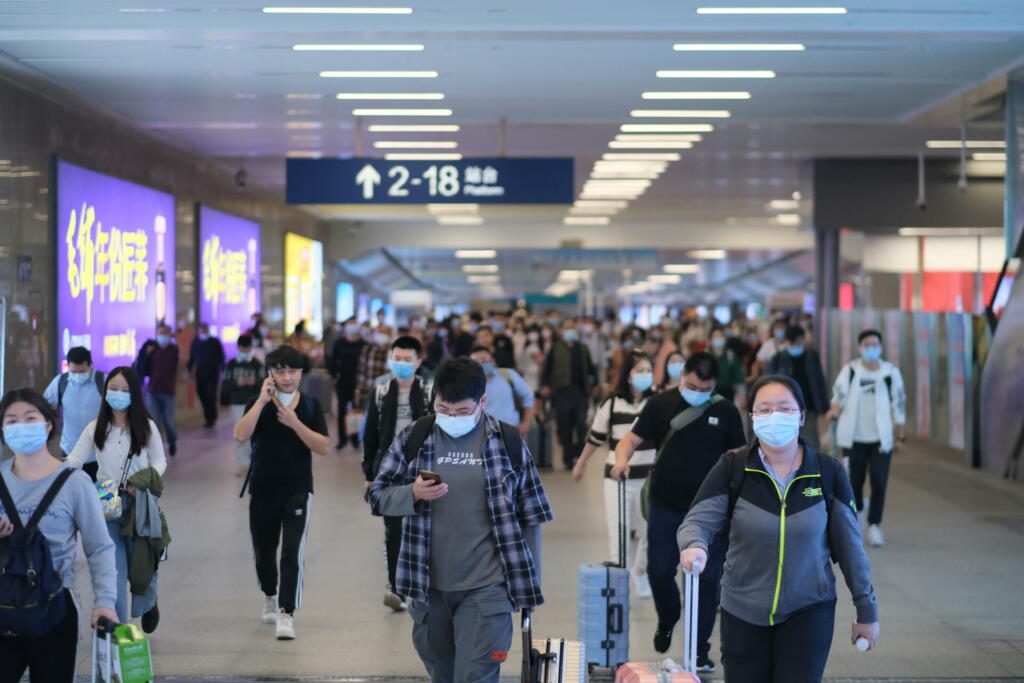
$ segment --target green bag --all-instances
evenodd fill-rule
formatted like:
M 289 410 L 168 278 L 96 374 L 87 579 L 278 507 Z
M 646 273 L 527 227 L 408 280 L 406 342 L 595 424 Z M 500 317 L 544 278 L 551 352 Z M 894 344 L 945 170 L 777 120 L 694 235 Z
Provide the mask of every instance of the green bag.
M 675 416 L 670 422 L 670 428 L 660 443 L 655 459 L 654 465 L 644 481 L 640 494 L 640 501 L 642 516 L 646 521 L 649 517 L 651 480 L 667 445 L 674 435 L 699 419 L 709 407 L 727 400 L 722 396 L 715 394 L 710 400 L 699 406 L 690 406 Z
M 154 679 L 150 647 L 148 640 L 137 625 L 116 625 L 111 631 L 101 627 L 94 641 L 94 683 L 151 683 Z

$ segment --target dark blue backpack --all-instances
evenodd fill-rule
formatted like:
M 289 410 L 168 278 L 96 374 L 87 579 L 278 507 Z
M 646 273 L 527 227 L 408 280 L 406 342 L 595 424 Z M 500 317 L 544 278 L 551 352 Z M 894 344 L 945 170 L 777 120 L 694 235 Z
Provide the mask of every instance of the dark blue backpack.
M 14 530 L 10 536 L 0 540 L 0 635 L 27 638 L 38 638 L 47 634 L 62 621 L 66 614 L 67 606 L 62 578 L 54 565 L 48 542 L 38 528 L 38 524 L 66 481 L 74 471 L 65 468 L 49 488 L 26 525 L 22 524 L 15 504 L 2 476 L 0 476 L 0 498 L 7 516 L 14 526 Z

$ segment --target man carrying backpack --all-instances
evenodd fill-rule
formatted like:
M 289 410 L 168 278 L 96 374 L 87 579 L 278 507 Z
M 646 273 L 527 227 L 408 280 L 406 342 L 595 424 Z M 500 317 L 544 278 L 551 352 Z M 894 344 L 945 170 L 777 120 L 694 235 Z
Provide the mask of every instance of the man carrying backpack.
M 388 363 L 390 372 L 379 379 L 368 400 L 367 419 L 363 443 L 363 469 L 367 482 L 367 489 L 378 474 L 381 464 L 395 437 L 413 422 L 431 411 L 431 384 L 421 379 L 415 374 L 422 362 L 422 344 L 412 336 L 401 336 L 391 344 L 391 356 Z M 397 612 L 406 608 L 403 597 L 395 593 L 396 577 L 403 520 L 402 516 L 385 516 L 385 548 L 388 576 L 383 604 Z
M 237 441 L 251 441 L 253 448 L 253 460 L 249 477 L 250 503 L 250 525 L 257 576 L 264 595 L 263 623 L 276 623 L 276 637 L 280 640 L 295 639 L 294 611 L 301 606 L 304 553 L 313 493 L 312 452 L 325 457 L 329 450 L 328 430 L 323 409 L 314 396 L 300 393 L 298 389 L 307 360 L 304 355 L 291 346 L 281 346 L 267 355 L 266 362 L 269 372 L 258 396 L 250 400 L 245 415 L 235 426 L 234 436 Z M 277 554 L 279 543 L 281 547 L 279 571 Z
M 413 644 L 434 683 L 497 683 L 512 640 L 512 611 L 533 608 L 543 603 L 540 580 L 540 525 L 553 517 L 535 465 L 516 428 L 502 423 L 486 413 L 486 379 L 480 365 L 467 357 L 445 360 L 435 378 L 434 416 L 425 416 L 405 429 L 394 441 L 366 495 L 375 515 L 404 516 L 401 550 L 395 590 L 410 600 L 409 611 L 413 621 Z
M 488 402 L 487 412 L 502 422 L 518 427 L 521 437 L 525 439 L 530 428 L 533 416 L 534 394 L 523 378 L 515 369 L 497 366 L 495 355 L 487 347 L 479 346 L 472 350 L 470 357 L 482 365 L 487 380 L 486 391 Z
M 44 393 L 45 399 L 55 408 L 62 419 L 61 450 L 65 457 L 73 450 L 87 424 L 97 417 L 105 391 L 105 373 L 94 370 L 90 349 L 79 346 L 70 349 L 67 354 L 68 371 L 58 375 L 51 381 Z M 95 483 L 98 466 L 94 453 L 82 468 Z
M 850 476 L 858 513 L 864 515 L 863 487 L 866 476 L 870 471 L 871 499 L 867 511 L 867 539 L 870 546 L 881 547 L 885 542 L 880 527 L 892 454 L 905 446 L 906 399 L 903 379 L 899 367 L 882 359 L 882 334 L 876 330 L 868 329 L 861 332 L 858 338 L 860 358 L 852 360 L 841 369 L 833 387 L 832 405 L 827 417 L 837 421 L 836 441 L 849 459 Z

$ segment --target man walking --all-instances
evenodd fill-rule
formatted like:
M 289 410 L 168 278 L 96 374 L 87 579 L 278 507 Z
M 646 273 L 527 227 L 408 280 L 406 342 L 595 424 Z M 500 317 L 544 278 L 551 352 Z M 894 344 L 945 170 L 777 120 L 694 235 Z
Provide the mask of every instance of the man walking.
M 807 403 L 805 419 L 800 436 L 817 452 L 820 447 L 818 421 L 821 416 L 829 411 L 830 406 L 828 389 L 824 375 L 821 359 L 817 351 L 807 345 L 805 328 L 796 325 L 787 327 L 785 335 L 786 345 L 768 364 L 767 374 L 780 374 L 792 378 L 799 384 Z
M 533 416 L 534 397 L 533 392 L 516 370 L 498 366 L 492 352 L 486 347 L 480 346 L 473 349 L 470 357 L 482 365 L 487 381 L 485 392 L 488 398 L 487 412 L 502 422 L 515 426 L 519 429 L 521 437 L 525 440 L 530 428 Z
M 259 395 L 264 379 L 264 367 L 261 361 L 253 356 L 253 337 L 248 334 L 242 334 L 237 341 L 238 356 L 228 362 L 221 390 L 221 404 L 230 406 L 233 420 L 236 424 L 244 415 L 250 402 Z M 236 461 L 239 466 L 238 475 L 243 477 L 251 464 L 251 444 L 244 441 L 236 442 Z
M 329 450 L 328 430 L 323 409 L 314 396 L 301 394 L 298 389 L 307 359 L 291 346 L 282 346 L 268 354 L 266 359 L 270 376 L 264 381 L 259 396 L 250 400 L 245 416 L 235 425 L 235 440 L 242 442 L 252 442 L 254 446 L 250 483 L 250 525 L 257 576 L 264 595 L 263 623 L 276 623 L 276 637 L 280 640 L 295 639 L 294 613 L 301 605 L 306 540 L 313 495 L 312 452 L 325 457 Z M 277 553 L 279 542 L 281 546 L 279 571 Z
M 745 445 L 745 437 L 739 412 L 733 403 L 713 394 L 718 375 L 717 361 L 708 352 L 695 352 L 685 363 L 680 388 L 667 390 L 649 399 L 631 429 L 620 441 L 615 452 L 616 463 L 611 472 L 613 480 L 628 477 L 629 459 L 643 442 L 660 444 L 650 479 L 648 529 L 648 573 L 658 618 L 653 647 L 661 654 L 671 647 L 672 632 L 681 615 L 680 593 L 676 578 L 680 553 L 676 537 L 691 503 L 708 473 L 726 451 Z M 707 565 L 700 575 L 697 666 L 700 672 L 712 672 L 716 666 L 710 658 L 710 641 L 718 608 L 721 577 L 728 539 L 723 535 L 711 544 Z
M 893 453 L 900 451 L 905 444 L 906 400 L 904 382 L 899 367 L 882 359 L 882 334 L 876 330 L 869 329 L 861 332 L 858 338 L 860 357 L 849 362 L 841 369 L 833 387 L 832 405 L 828 415 L 830 419 L 837 420 L 836 441 L 849 459 L 850 478 L 853 486 L 855 504 L 861 516 L 867 509 L 868 543 L 879 548 L 886 543 L 880 527 L 882 521 L 889 470 Z M 863 486 L 870 470 L 871 503 L 866 507 L 863 498 Z
M 587 418 L 589 396 L 596 383 L 596 372 L 587 347 L 579 342 L 579 334 L 574 321 L 567 318 L 561 322 L 561 334 L 554 341 L 547 355 L 542 374 L 543 396 L 550 398 L 554 410 L 558 436 L 563 452 L 563 462 L 566 469 L 571 470 L 582 451 L 588 429 Z
M 485 377 L 481 366 L 467 357 L 444 361 L 435 377 L 435 416 L 423 417 L 396 437 L 366 495 L 375 515 L 404 516 L 402 544 L 397 574 L 397 591 L 411 600 L 409 611 L 413 621 L 413 643 L 434 683 L 497 683 L 512 640 L 512 611 L 533 608 L 543 603 L 540 582 L 540 525 L 553 517 L 535 465 L 517 430 L 486 414 Z
M 44 398 L 55 408 L 62 419 L 61 448 L 64 457 L 70 454 L 88 423 L 96 419 L 105 391 L 105 376 L 103 372 L 94 370 L 90 350 L 81 346 L 71 348 L 67 354 L 68 371 L 58 375 L 51 381 L 44 393 Z M 95 453 L 91 453 L 88 460 L 82 468 L 95 482 L 98 468 Z
M 159 427 L 163 427 L 168 443 L 168 453 L 172 456 L 176 455 L 177 434 L 176 429 L 176 395 L 179 358 L 179 348 L 172 340 L 170 327 L 164 323 L 157 327 L 156 345 L 150 346 L 145 363 L 145 373 L 149 380 L 147 390 L 148 408 L 153 419 Z
M 422 344 L 412 336 L 401 336 L 392 343 L 389 373 L 380 378 L 368 401 L 366 429 L 363 444 L 363 470 L 369 487 L 378 474 L 382 462 L 396 435 L 401 433 L 412 423 L 431 411 L 431 396 L 432 384 L 419 378 L 415 373 L 422 362 Z M 385 589 L 384 604 L 396 612 L 406 608 L 404 599 L 395 592 L 403 518 L 399 516 L 385 516 L 385 548 L 388 582 Z
M 215 426 L 218 414 L 217 403 L 217 391 L 221 373 L 225 366 L 225 355 L 220 339 L 210 336 L 209 325 L 202 322 L 198 327 L 198 334 L 193 340 L 190 346 L 187 370 L 195 379 L 197 395 L 202 406 L 206 428 L 211 428 Z
M 354 317 L 345 321 L 343 327 L 343 335 L 336 340 L 331 351 L 330 371 L 335 383 L 338 406 L 338 440 L 337 449 L 341 450 L 350 441 L 354 447 L 358 440 L 358 435 L 348 435 L 347 430 L 346 419 L 349 407 L 355 402 L 355 397 L 360 358 L 368 344 L 361 336 L 359 323 Z

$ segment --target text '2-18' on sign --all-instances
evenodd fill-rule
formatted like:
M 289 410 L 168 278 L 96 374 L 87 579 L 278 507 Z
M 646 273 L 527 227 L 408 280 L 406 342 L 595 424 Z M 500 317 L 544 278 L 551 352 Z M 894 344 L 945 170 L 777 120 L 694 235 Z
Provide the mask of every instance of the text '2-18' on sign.
M 453 161 L 392 161 L 365 158 L 361 159 L 287 159 L 287 200 L 289 204 L 412 204 L 435 203 L 533 204 L 567 204 L 573 202 L 573 160 L 568 158 L 476 158 Z

